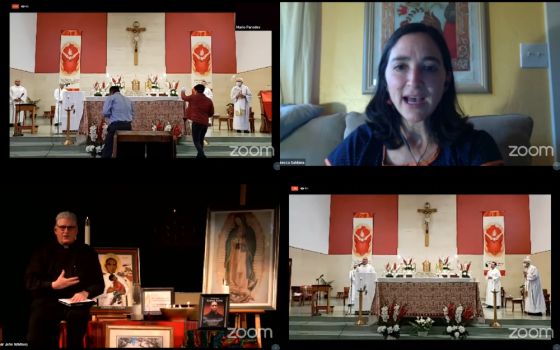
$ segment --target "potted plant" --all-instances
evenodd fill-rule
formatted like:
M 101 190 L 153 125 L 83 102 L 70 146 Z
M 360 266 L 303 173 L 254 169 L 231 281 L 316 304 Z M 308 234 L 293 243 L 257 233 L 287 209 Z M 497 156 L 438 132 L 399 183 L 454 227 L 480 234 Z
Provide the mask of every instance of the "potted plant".
M 399 323 L 407 312 L 406 304 L 401 306 L 394 301 L 394 302 L 381 308 L 381 312 L 378 321 L 378 325 L 377 332 L 383 335 L 384 339 L 398 339 L 400 336 L 400 327 Z
M 455 308 L 455 303 L 451 303 L 443 308 L 444 316 L 448 326 L 446 327 L 445 334 L 448 334 L 453 339 L 465 339 L 469 334 L 465 326 L 474 318 L 474 313 L 472 307 L 468 305 L 465 309 L 461 304 Z
M 427 336 L 428 333 L 432 326 L 434 322 L 430 317 L 425 318 L 421 317 L 417 317 L 415 321 L 416 322 L 411 322 L 409 323 L 413 326 L 416 331 L 418 336 L 423 336 L 423 337 Z

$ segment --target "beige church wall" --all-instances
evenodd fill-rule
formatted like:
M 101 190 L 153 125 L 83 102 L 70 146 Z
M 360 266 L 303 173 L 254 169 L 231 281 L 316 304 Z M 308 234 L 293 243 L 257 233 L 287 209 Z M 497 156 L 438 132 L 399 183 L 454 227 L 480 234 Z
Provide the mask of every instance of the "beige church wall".
M 455 195 L 400 195 L 398 203 L 398 254 L 407 259 L 413 257 L 418 263 L 427 259 L 433 261 L 437 261 L 438 257 L 449 257 L 453 259 L 457 252 L 457 226 L 456 222 L 457 218 L 456 206 L 457 200 Z M 418 208 L 424 208 L 425 202 L 429 202 L 431 207 L 437 209 L 437 212 L 431 214 L 429 226 L 429 246 L 425 248 L 424 237 L 424 214 L 418 212 Z
M 549 294 L 552 294 L 551 269 L 551 250 L 531 255 L 532 264 L 538 268 L 541 280 L 541 284 L 543 289 L 547 289 Z
M 23 70 L 11 68 L 10 71 L 10 75 L 9 86 L 8 88 L 14 85 L 14 81 L 19 79 L 21 83 L 21 86 L 25 87 L 27 91 L 29 97 L 33 100 L 37 100 L 36 93 L 35 85 L 34 80 L 34 74 Z
M 160 79 L 165 71 L 165 13 L 108 13 L 107 22 L 107 32 L 112 34 L 107 36 L 107 72 L 110 76 L 117 75 L 123 75 L 125 81 L 130 82 L 136 77 L 143 83 L 147 81 L 149 74 L 157 74 Z M 148 29 L 139 35 L 140 39 L 138 46 L 138 65 L 134 65 L 134 47 L 132 39 L 132 33 L 125 30 L 125 28 L 130 27 L 134 21 L 139 21 L 140 25 Z

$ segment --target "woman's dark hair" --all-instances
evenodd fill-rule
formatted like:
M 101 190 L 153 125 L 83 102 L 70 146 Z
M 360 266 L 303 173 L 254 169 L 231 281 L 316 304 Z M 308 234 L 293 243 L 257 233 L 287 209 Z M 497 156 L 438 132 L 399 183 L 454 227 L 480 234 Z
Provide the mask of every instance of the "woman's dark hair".
M 378 86 L 374 96 L 366 108 L 366 115 L 373 130 L 374 136 L 390 149 L 399 148 L 403 143 L 400 130 L 402 118 L 393 105 L 386 104 L 390 97 L 387 87 L 385 73 L 391 50 L 402 36 L 413 33 L 425 33 L 436 43 L 442 56 L 445 70 L 449 76 L 446 88 L 438 105 L 432 114 L 427 120 L 427 128 L 431 136 L 440 146 L 452 144 L 464 131 L 472 130 L 472 125 L 466 123 L 466 119 L 458 104 L 457 99 L 450 52 L 440 31 L 430 26 L 420 23 L 413 23 L 404 26 L 395 31 L 386 44 L 382 54 L 378 70 Z

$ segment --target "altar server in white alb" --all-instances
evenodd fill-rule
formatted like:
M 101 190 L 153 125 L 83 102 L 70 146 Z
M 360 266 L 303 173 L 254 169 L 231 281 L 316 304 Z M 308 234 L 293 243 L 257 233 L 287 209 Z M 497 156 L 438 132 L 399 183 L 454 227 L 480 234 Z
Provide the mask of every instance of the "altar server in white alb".
M 25 87 L 21 86 L 21 83 L 19 79 L 16 79 L 13 86 L 10 87 L 10 105 L 11 109 L 10 114 L 10 124 L 13 124 L 15 119 L 15 104 L 25 103 L 27 99 L 27 91 Z M 19 123 L 23 123 L 24 113 L 22 110 L 19 117 Z
M 492 291 L 496 290 L 499 294 L 496 294 L 496 308 L 500 308 L 501 304 L 501 294 L 500 296 L 501 288 L 501 275 L 500 271 L 497 266 L 496 262 L 490 262 L 490 269 L 487 274 L 487 284 L 486 299 L 485 303 L 489 308 L 494 306 L 493 299 L 494 301 L 494 295 Z
M 231 96 L 232 102 L 234 106 L 233 129 L 238 132 L 242 132 L 249 133 L 250 127 L 249 120 L 250 110 L 250 106 L 252 95 L 250 90 L 247 86 L 243 84 L 243 78 L 239 77 L 236 80 L 236 85 L 232 88 L 231 92 Z
M 541 315 L 546 313 L 546 306 L 542 287 L 538 270 L 536 266 L 532 265 L 529 257 L 526 257 L 523 262 L 524 266 L 525 290 L 525 307 L 524 311 L 530 315 Z
M 60 83 L 58 89 L 57 87 L 54 91 L 54 97 L 57 102 L 56 105 L 55 110 L 55 114 L 53 118 L 54 120 L 54 126 L 59 126 L 61 122 L 61 120 L 64 121 L 67 116 L 65 111 L 63 110 L 62 105 L 63 100 L 66 92 L 67 92 L 66 86 L 68 85 L 61 83 Z
M 352 267 L 352 268 L 349 273 L 350 286 L 349 291 L 349 299 L 348 303 L 350 308 L 354 305 L 355 296 L 356 292 L 355 288 L 355 284 L 358 264 L 357 262 L 353 262 Z

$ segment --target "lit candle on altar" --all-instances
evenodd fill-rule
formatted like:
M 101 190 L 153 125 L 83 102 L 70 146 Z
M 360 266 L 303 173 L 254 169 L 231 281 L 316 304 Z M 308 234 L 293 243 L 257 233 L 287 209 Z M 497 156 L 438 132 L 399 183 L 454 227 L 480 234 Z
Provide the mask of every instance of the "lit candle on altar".
M 85 244 L 90 245 L 91 245 L 90 236 L 90 222 L 88 217 L 86 217 L 85 226 L 85 231 L 84 229 L 85 237 Z
M 190 301 L 187 301 L 187 308 L 190 308 Z

